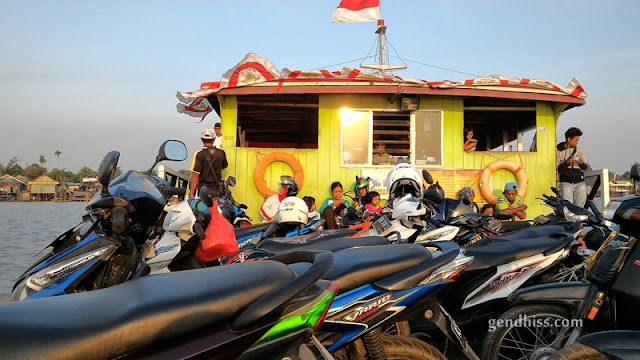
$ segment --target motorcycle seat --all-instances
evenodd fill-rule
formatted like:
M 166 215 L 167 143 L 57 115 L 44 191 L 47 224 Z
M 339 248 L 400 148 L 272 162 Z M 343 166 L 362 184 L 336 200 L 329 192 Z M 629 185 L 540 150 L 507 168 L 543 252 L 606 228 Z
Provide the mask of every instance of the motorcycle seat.
M 246 227 L 235 228 L 234 230 L 236 237 L 244 236 L 245 235 L 252 233 L 257 233 L 262 232 L 268 228 L 271 224 L 269 221 L 265 223 L 254 224 Z
M 475 257 L 465 271 L 483 270 L 505 264 L 539 254 L 543 254 L 551 249 L 560 249 L 568 238 L 565 234 L 560 234 L 563 236 L 553 237 L 553 236 L 528 239 L 525 241 L 511 241 L 479 246 L 467 249 L 465 255 Z
M 367 237 L 347 238 L 334 238 L 323 241 L 315 242 L 302 248 L 306 251 L 313 250 L 323 250 L 333 252 L 355 247 L 371 246 L 390 245 L 389 239 L 381 236 L 365 236 Z M 300 250 L 300 247 L 296 247 L 277 253 L 280 254 Z M 270 249 L 260 249 L 271 251 Z
M 322 279 L 336 282 L 339 286 L 339 293 L 344 293 L 360 286 L 378 281 L 432 259 L 431 253 L 422 246 L 411 244 L 395 244 L 397 245 L 360 247 L 346 249 L 336 253 L 333 264 L 325 274 Z
M 531 228 L 532 224 L 528 221 L 504 221 L 500 230 L 501 233 L 507 233 L 516 231 L 524 229 Z
M 25 358 L 36 359 L 109 359 L 141 349 L 162 345 L 181 336 L 227 322 L 236 314 L 267 294 L 295 278 L 295 274 L 287 265 L 272 261 L 256 262 L 148 276 L 103 289 L 67 295 L 16 302 L 0 303 L 0 341 L 1 357 L 9 359 Z
M 271 252 L 278 253 L 283 251 L 305 247 L 321 242 L 332 239 L 341 238 L 346 238 L 355 234 L 357 230 L 347 229 L 337 229 L 333 230 L 324 230 L 304 235 L 288 237 L 268 238 L 261 241 L 257 244 L 256 248 L 266 250 Z
M 532 227 L 523 229 L 512 233 L 501 235 L 493 236 L 489 237 L 492 243 L 497 242 L 509 241 L 516 240 L 536 238 L 542 237 L 553 234 L 558 233 L 564 232 L 565 230 L 562 226 L 556 225 L 541 225 L 543 226 Z M 507 222 L 503 222 L 506 224 Z

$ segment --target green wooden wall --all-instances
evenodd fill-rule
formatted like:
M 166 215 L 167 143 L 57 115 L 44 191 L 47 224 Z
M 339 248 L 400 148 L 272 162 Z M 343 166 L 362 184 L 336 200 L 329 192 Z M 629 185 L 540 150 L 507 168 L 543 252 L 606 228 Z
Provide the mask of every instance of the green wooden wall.
M 226 152 L 230 167 L 223 172 L 224 176 L 233 175 L 237 178 L 237 186 L 232 190 L 236 200 L 249 206 L 247 212 L 254 219 L 254 223 L 261 219 L 258 214 L 264 199 L 254 184 L 254 170 L 261 158 L 270 152 L 285 152 L 292 155 L 299 160 L 304 170 L 305 178 L 299 196 L 309 195 L 315 197 L 319 206 L 324 199 L 330 195 L 330 184 L 337 180 L 342 182 L 346 190 L 352 189 L 356 176 L 361 174 L 363 168 L 348 168 L 340 166 L 340 125 L 339 112 L 341 108 L 381 110 L 397 110 L 400 102 L 390 103 L 388 95 L 354 94 L 319 95 L 319 130 L 318 149 L 267 149 L 235 147 L 237 134 L 237 102 L 235 96 L 220 97 L 222 125 L 224 137 L 222 145 Z M 420 110 L 432 109 L 443 110 L 443 134 L 444 148 L 443 159 L 445 169 L 482 169 L 497 159 L 504 159 L 518 163 L 526 172 L 529 182 L 529 189 L 525 201 L 529 206 L 528 217 L 532 218 L 541 213 L 549 213 L 549 209 L 543 206 L 535 198 L 540 197 L 542 193 L 550 193 L 550 187 L 555 185 L 555 163 L 556 123 L 563 107 L 553 108 L 550 103 L 537 102 L 537 152 L 482 152 L 466 153 L 462 150 L 463 128 L 463 102 L 462 98 L 444 97 L 423 97 L 420 102 Z M 277 191 L 280 175 L 293 175 L 293 170 L 286 164 L 277 162 L 266 167 L 265 180 L 272 189 Z M 492 177 L 493 189 L 501 189 L 507 181 L 515 181 L 515 176 L 507 170 L 497 170 Z

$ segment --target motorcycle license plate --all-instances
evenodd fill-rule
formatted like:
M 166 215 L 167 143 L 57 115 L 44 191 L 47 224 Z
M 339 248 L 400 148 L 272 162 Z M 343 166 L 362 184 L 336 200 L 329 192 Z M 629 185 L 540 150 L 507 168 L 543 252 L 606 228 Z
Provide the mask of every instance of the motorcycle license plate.
M 378 233 L 378 234 L 382 234 L 392 226 L 390 221 L 389 220 L 389 219 L 384 216 L 382 216 L 372 224 L 374 228 Z

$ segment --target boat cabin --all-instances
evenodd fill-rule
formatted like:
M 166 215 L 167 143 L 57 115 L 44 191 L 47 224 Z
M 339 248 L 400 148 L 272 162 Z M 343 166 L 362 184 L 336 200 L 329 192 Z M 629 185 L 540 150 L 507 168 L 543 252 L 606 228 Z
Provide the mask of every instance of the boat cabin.
M 444 81 L 406 80 L 394 76 L 374 74 L 347 67 L 340 71 L 294 71 L 287 68 L 279 71 L 270 61 L 248 53 L 243 60 L 225 73 L 219 82 L 203 83 L 197 92 L 178 92 L 178 111 L 200 118 L 214 110 L 221 118 L 223 139 L 222 146 L 228 156 L 229 168 L 222 174 L 236 176 L 237 184 L 233 191 L 236 200 L 249 206 L 248 214 L 256 219 L 265 197 L 279 190 L 280 175 L 295 176 L 301 189 L 298 196 L 314 196 L 318 205 L 330 194 L 330 183 L 340 181 L 346 190 L 353 190 L 356 176 L 368 176 L 374 180 L 375 190 L 386 196 L 384 179 L 395 163 L 408 162 L 419 170 L 426 168 L 443 187 L 448 197 L 455 198 L 461 188 L 468 186 L 474 189 L 476 203 L 494 202 L 507 182 L 518 181 L 520 193 L 529 207 L 528 218 L 547 212 L 535 199 L 556 184 L 555 158 L 556 124 L 562 112 L 584 104 L 587 95 L 575 78 L 566 89 L 548 81 L 494 77 L 482 77 L 460 82 Z M 466 129 L 472 129 L 474 141 L 468 143 Z

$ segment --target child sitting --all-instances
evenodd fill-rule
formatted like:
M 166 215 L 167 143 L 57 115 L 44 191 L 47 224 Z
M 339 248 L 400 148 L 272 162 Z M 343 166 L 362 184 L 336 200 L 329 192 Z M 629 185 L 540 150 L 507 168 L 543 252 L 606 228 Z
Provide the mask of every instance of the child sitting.
M 309 210 L 308 217 L 308 221 L 309 223 L 320 218 L 320 214 L 316 211 L 316 202 L 314 197 L 308 196 L 304 196 L 303 199 L 307 205 Z
M 381 214 L 383 210 L 383 209 L 384 208 L 379 205 L 381 200 L 380 198 L 380 194 L 378 192 L 372 191 L 367 196 L 367 202 L 364 207 L 366 212 L 373 214 Z

